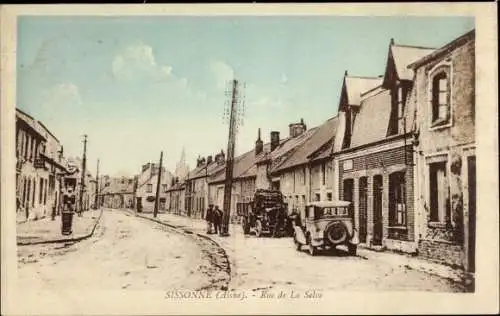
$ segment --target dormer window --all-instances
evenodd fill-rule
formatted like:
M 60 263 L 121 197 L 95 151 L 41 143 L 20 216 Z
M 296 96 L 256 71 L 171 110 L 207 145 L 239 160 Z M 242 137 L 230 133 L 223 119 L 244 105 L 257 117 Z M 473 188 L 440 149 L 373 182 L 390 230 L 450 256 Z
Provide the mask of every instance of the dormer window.
M 397 87 L 397 94 L 398 112 L 398 117 L 400 120 L 403 116 L 404 108 L 404 97 L 403 92 L 404 94 L 403 88 L 401 85 Z
M 431 75 L 430 80 L 431 88 L 430 86 L 431 112 L 431 127 L 436 127 L 445 126 L 450 123 L 451 116 L 450 99 L 450 75 L 449 67 L 441 67 Z

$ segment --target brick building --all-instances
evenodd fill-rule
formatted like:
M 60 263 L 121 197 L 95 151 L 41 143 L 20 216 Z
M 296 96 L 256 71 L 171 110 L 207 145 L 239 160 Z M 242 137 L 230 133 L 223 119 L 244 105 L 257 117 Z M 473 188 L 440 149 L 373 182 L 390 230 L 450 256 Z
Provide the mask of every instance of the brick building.
M 475 141 L 475 31 L 471 31 L 441 48 L 411 64 L 409 68 L 415 70 L 415 86 L 408 104 L 409 121 L 417 141 L 416 152 L 418 183 L 416 187 L 416 204 L 419 221 L 419 254 L 424 257 L 465 268 L 470 271 L 475 271 L 475 220 L 476 216 Z
M 63 157 L 63 148 L 58 139 L 39 121 L 19 109 L 16 109 L 16 212 L 19 220 L 34 219 L 42 218 L 53 213 L 51 212 L 59 213 L 60 182 L 61 176 L 65 173 L 66 169 Z
M 414 164 L 411 133 L 406 132 L 405 104 L 413 87 L 413 71 L 406 67 L 411 63 L 432 52 L 431 48 L 396 45 L 391 39 L 383 78 L 371 78 L 349 77 L 346 72 L 340 100 L 339 111 L 344 113 L 341 117 L 345 119 L 341 151 L 333 153 L 339 169 L 339 198 L 353 202 L 355 224 L 358 229 L 361 243 L 368 247 L 397 250 L 407 252 L 416 252 L 417 242 L 415 227 L 414 198 Z

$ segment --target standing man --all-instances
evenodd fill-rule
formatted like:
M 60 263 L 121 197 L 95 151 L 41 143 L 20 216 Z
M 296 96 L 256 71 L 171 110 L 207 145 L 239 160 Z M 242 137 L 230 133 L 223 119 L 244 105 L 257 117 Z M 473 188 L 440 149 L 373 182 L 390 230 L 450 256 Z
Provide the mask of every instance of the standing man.
M 210 204 L 206 212 L 206 219 L 205 217 L 207 224 L 207 234 L 212 234 L 212 228 L 214 221 L 214 215 L 213 204 Z
M 214 211 L 213 218 L 215 234 L 219 233 L 223 233 L 221 231 L 221 224 L 223 213 L 219 208 L 217 204 Z

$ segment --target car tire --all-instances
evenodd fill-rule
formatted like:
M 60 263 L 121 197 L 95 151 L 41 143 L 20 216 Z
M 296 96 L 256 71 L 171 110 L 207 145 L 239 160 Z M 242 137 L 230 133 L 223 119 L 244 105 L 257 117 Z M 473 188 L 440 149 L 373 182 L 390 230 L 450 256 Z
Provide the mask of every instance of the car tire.
M 346 226 L 341 222 L 334 222 L 328 226 L 325 230 L 325 234 L 329 241 L 334 245 L 341 244 L 347 240 L 348 236 L 348 232 Z
M 348 254 L 352 256 L 356 256 L 357 250 L 357 245 L 349 244 L 347 245 L 348 249 Z

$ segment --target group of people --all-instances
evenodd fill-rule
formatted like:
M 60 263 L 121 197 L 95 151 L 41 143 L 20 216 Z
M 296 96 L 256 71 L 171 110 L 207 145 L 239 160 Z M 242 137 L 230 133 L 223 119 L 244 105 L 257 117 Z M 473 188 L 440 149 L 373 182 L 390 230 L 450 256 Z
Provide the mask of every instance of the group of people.
M 215 209 L 213 204 L 210 204 L 208 209 L 207 210 L 206 214 L 207 228 L 207 233 L 210 234 L 215 234 L 222 233 L 221 228 L 221 226 L 223 214 L 222 209 L 221 211 L 217 205 L 216 204 Z

